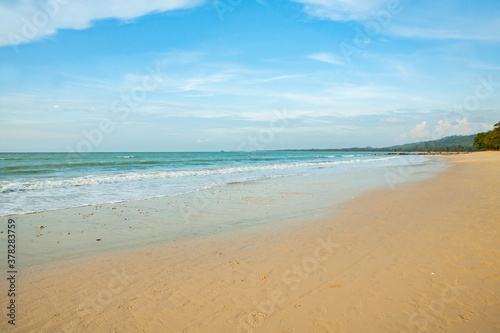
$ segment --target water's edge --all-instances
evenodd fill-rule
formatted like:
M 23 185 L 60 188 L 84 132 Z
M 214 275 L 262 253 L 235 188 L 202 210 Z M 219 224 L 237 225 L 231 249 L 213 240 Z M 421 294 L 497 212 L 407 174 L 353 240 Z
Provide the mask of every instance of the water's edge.
M 279 177 L 220 185 L 210 188 L 174 196 L 96 205 L 20 215 L 10 215 L 18 224 L 19 259 L 22 266 L 28 267 L 138 247 L 145 247 L 197 238 L 250 228 L 263 228 L 280 223 L 285 227 L 292 221 L 312 221 L 324 217 L 333 207 L 353 198 L 368 190 L 385 189 L 395 189 L 402 184 L 429 178 L 446 168 L 443 159 L 434 159 L 425 164 L 409 165 L 397 167 L 385 167 L 353 169 L 338 173 Z M 5 230 L 7 220 L 0 217 L 0 229 Z M 5 234 L 0 234 L 0 239 L 6 239 Z

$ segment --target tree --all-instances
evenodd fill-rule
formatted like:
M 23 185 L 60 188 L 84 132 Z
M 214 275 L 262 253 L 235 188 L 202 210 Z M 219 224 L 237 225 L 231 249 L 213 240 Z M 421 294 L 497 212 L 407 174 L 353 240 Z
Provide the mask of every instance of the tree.
M 476 149 L 480 150 L 485 148 L 484 141 L 483 143 L 485 136 L 486 138 L 487 133 L 483 132 L 479 133 L 478 133 L 474 139 L 473 146 Z
M 500 150 L 500 122 L 494 125 L 494 130 L 486 132 L 478 133 L 474 139 L 473 146 L 477 149 L 496 150 Z

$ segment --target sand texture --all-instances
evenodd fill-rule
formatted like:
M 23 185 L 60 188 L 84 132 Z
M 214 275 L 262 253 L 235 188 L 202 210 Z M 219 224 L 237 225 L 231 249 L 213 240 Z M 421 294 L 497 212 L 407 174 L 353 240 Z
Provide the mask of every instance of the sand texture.
M 19 277 L 18 313 L 16 329 L 6 324 L 5 315 L 0 324 L 1 331 L 34 332 L 370 332 L 500 332 L 500 154 L 487 152 L 447 157 L 453 167 L 434 178 L 397 186 L 395 190 L 371 191 L 350 200 L 325 218 L 304 223 L 270 225 L 144 248 L 133 249 L 76 260 L 61 267 L 47 265 L 46 269 L 28 271 Z

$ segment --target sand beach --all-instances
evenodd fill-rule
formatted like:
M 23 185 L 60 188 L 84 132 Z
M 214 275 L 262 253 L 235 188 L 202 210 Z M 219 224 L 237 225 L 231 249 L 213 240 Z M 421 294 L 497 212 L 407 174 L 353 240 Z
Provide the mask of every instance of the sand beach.
M 23 269 L 18 275 L 17 316 L 14 330 L 4 319 L 0 323 L 0 329 L 18 332 L 352 332 L 500 332 L 500 207 L 500 154 L 491 152 L 446 156 L 448 168 L 432 178 L 398 184 L 393 188 L 367 190 L 320 214 L 308 214 L 287 223 L 266 224 L 258 227 L 233 230 L 188 239 L 59 260 Z M 110 223 L 108 215 L 91 207 L 79 210 L 100 219 L 100 223 Z M 41 213 L 10 217 L 34 225 L 39 224 Z M 143 213 L 132 201 L 129 216 L 140 219 Z M 49 212 L 49 216 L 67 214 L 67 210 Z M 6 306 L 2 306 L 5 320 Z

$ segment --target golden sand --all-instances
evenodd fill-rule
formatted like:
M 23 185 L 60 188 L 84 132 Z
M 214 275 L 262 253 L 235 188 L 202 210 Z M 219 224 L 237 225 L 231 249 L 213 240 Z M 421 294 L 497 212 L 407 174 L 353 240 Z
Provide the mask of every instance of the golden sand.
M 285 228 L 281 225 L 222 234 L 188 241 L 97 256 L 76 261 L 61 268 L 38 271 L 19 279 L 17 332 L 324 332 L 500 332 L 500 154 L 487 152 L 446 157 L 453 167 L 434 178 L 401 186 L 393 191 L 373 191 L 349 201 L 327 219 Z M 0 325 L 2 331 L 7 329 L 5 315 Z

